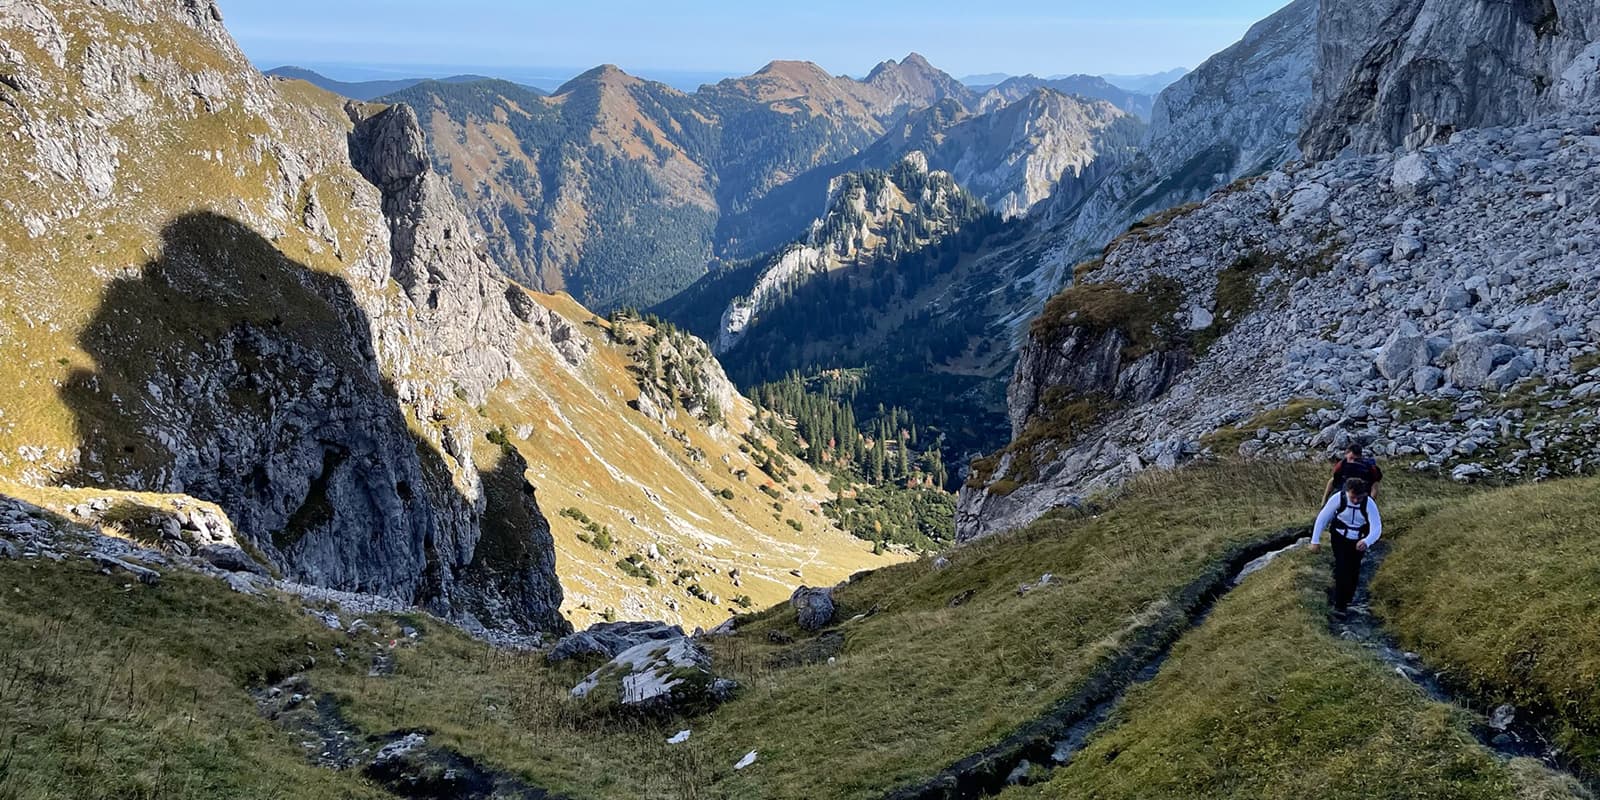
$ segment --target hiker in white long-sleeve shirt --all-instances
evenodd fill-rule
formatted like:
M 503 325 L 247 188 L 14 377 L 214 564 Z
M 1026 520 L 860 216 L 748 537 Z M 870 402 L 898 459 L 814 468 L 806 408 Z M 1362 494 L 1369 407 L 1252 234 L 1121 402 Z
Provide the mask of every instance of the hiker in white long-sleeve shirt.
M 1326 530 L 1330 533 L 1334 555 L 1334 606 L 1339 613 L 1345 612 L 1353 600 L 1358 584 L 1362 559 L 1368 549 L 1381 538 L 1382 522 L 1376 502 L 1370 497 L 1370 484 L 1358 478 L 1351 478 L 1345 481 L 1344 490 L 1329 498 L 1317 517 L 1310 545 L 1311 553 L 1319 552 L 1322 534 Z

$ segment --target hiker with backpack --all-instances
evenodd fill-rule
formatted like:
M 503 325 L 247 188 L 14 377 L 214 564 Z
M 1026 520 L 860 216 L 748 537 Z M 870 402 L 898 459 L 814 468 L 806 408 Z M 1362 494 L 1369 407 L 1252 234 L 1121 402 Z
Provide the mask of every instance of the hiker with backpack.
M 1382 537 L 1382 523 L 1376 502 L 1372 499 L 1370 485 L 1363 478 L 1349 477 L 1343 481 L 1342 491 L 1330 497 L 1317 517 L 1311 540 L 1310 552 L 1320 552 L 1323 530 L 1329 530 L 1334 556 L 1334 607 L 1342 615 L 1352 603 L 1357 587 L 1364 554 Z
M 1375 459 L 1365 457 L 1361 444 L 1353 443 L 1348 446 L 1344 457 L 1336 463 L 1332 474 L 1325 489 L 1324 497 L 1325 501 L 1341 491 L 1348 479 L 1355 478 L 1365 481 L 1369 488 L 1369 493 L 1375 497 L 1377 490 L 1377 484 L 1382 480 L 1383 474 Z

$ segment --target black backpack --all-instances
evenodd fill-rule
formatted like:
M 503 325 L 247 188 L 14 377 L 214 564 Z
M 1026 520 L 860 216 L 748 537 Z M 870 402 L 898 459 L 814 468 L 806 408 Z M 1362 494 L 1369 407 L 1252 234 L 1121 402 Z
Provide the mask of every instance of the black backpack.
M 1348 495 L 1341 491 L 1339 508 L 1334 517 L 1331 526 L 1336 534 L 1343 536 L 1353 528 L 1340 517 L 1347 510 L 1353 507 L 1349 503 Z M 1362 523 L 1358 528 L 1354 528 L 1359 534 L 1358 538 L 1365 538 L 1370 532 L 1371 524 L 1370 520 L 1372 498 L 1370 496 L 1363 498 L 1359 508 L 1362 517 Z

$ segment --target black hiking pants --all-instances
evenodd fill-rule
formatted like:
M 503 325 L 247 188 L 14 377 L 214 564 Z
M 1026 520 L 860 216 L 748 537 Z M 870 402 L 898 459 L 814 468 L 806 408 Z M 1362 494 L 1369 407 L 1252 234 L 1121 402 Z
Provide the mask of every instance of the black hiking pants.
M 1350 539 L 1336 532 L 1331 536 L 1334 559 L 1334 603 L 1336 610 L 1345 611 L 1352 602 L 1358 585 L 1362 560 L 1365 554 L 1356 547 L 1359 539 Z

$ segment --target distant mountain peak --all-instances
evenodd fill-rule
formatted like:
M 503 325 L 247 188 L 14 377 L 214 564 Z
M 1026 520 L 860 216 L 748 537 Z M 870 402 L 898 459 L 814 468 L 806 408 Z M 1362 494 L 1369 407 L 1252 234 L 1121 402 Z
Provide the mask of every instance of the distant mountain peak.
M 908 74 L 915 74 L 937 79 L 952 79 L 932 64 L 922 55 L 913 51 L 900 60 L 889 59 L 879 63 L 870 72 L 864 81 L 869 82 L 890 72 Z
M 562 93 L 575 84 L 586 83 L 594 83 L 611 84 L 621 82 L 630 82 L 639 80 L 614 64 L 607 63 L 597 66 L 577 75 L 559 88 L 556 93 Z
M 769 75 L 791 79 L 827 79 L 832 77 L 823 69 L 813 62 L 801 60 L 772 60 L 753 75 L 757 76 Z

